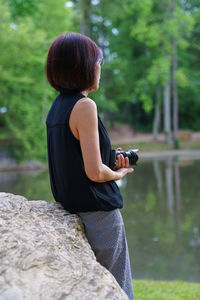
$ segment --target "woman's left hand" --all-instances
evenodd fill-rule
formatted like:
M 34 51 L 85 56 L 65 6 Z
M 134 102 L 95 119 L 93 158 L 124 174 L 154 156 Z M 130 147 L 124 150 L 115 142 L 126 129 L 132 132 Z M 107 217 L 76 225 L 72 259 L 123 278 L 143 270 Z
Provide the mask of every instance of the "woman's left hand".
M 121 168 L 128 168 L 129 166 L 129 158 L 127 157 L 123 158 L 125 157 L 121 154 L 117 156 L 116 165 L 114 170 L 116 171 L 117 170 Z M 115 150 L 120 151 L 122 150 L 122 148 L 118 148 Z

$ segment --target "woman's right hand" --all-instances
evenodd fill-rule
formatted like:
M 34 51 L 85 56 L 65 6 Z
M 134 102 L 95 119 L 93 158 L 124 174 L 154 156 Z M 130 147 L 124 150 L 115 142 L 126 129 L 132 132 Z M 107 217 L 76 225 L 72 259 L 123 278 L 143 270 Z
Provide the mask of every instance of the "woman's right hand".
M 135 170 L 132 168 L 121 168 L 115 171 L 119 177 L 117 180 L 121 179 L 123 177 L 129 173 L 131 173 Z
M 116 165 L 114 170 L 116 171 L 117 170 L 121 168 L 128 168 L 129 166 L 129 158 L 127 157 L 123 158 L 125 157 L 121 154 L 117 156 Z M 117 148 L 118 151 L 121 151 L 121 148 Z
M 129 161 L 128 157 L 124 157 L 121 153 L 117 158 L 116 166 L 115 171 L 119 177 L 118 179 L 120 179 L 129 173 L 131 173 L 135 170 L 133 168 L 129 168 Z

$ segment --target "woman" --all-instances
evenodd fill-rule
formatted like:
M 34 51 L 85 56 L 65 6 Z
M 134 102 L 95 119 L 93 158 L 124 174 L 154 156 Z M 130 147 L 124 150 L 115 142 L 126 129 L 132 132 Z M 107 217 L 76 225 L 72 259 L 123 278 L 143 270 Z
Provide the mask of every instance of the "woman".
M 119 189 L 115 181 L 134 171 L 129 167 L 129 160 L 121 155 L 117 159 L 115 171 L 110 168 L 111 144 L 105 128 L 98 115 L 95 102 L 88 97 L 88 93 L 97 90 L 99 86 L 101 67 L 103 57 L 99 48 L 89 37 L 78 33 L 64 33 L 57 38 L 50 47 L 46 64 L 46 72 L 48 81 L 59 93 L 51 107 L 46 120 L 47 133 L 48 158 L 51 187 L 55 200 L 59 202 L 71 213 L 77 213 L 84 224 L 86 235 L 98 261 L 110 271 L 127 294 L 130 300 L 134 299 L 132 287 L 132 280 L 127 242 L 122 217 L 119 209 L 124 205 Z

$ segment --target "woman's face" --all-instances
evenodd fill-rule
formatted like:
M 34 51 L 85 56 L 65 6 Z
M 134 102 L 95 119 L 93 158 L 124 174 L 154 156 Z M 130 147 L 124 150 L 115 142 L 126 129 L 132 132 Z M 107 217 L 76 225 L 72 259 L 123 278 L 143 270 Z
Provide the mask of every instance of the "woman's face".
M 101 73 L 101 65 L 100 63 L 96 63 L 95 66 L 95 77 L 93 85 L 87 90 L 86 91 L 82 91 L 82 92 L 86 92 L 87 95 L 89 93 L 95 91 L 99 88 L 99 84 Z
M 101 73 L 101 67 L 100 63 L 96 63 L 95 66 L 95 78 L 93 86 L 90 88 L 89 92 L 91 92 L 97 90 L 99 88 L 99 84 Z
M 96 76 L 95 77 L 97 88 L 98 89 L 99 88 L 99 84 L 101 73 L 101 67 L 100 63 L 97 63 L 95 69 L 96 74 L 95 72 Z

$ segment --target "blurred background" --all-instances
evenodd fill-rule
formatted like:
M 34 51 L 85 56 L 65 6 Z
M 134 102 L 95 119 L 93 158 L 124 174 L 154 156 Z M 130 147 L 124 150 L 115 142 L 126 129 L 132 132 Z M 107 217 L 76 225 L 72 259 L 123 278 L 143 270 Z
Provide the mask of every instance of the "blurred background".
M 50 190 L 47 164 L 45 119 L 52 102 L 57 94 L 48 84 L 44 72 L 45 62 L 48 50 L 55 38 L 63 32 L 80 32 L 94 39 L 103 52 L 104 62 L 99 90 L 89 95 L 98 105 L 99 113 L 109 132 L 113 147 L 121 146 L 126 150 L 133 148 L 140 148 L 140 161 L 134 173 L 118 182 L 124 198 L 124 206 L 122 210 L 130 249 L 133 277 L 143 279 L 181 280 L 199 282 L 200 275 L 200 146 L 200 0 L 114 0 L 110 1 L 100 0 L 76 0 L 72 1 L 60 0 L 0 0 L 0 191 L 9 192 L 23 195 L 29 199 L 44 199 L 48 201 L 54 201 Z

